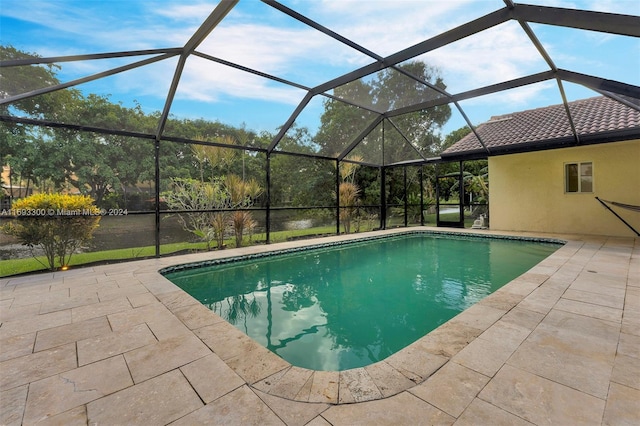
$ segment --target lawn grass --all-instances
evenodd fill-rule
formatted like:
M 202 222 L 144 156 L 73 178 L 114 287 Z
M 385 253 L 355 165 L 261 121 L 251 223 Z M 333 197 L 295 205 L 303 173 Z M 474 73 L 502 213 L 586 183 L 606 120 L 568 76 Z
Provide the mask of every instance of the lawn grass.
M 105 263 L 146 258 L 155 256 L 155 246 L 146 246 L 142 247 L 117 249 L 91 252 L 76 253 L 71 257 L 70 266 L 88 265 L 99 262 Z M 46 260 L 43 256 L 36 258 L 25 258 L 0 261 L 0 278 L 29 273 L 47 271 Z M 308 237 L 317 237 L 337 234 L 335 225 L 324 226 L 304 229 L 279 231 L 270 233 L 270 242 L 275 243 Z M 206 250 L 206 242 L 180 242 L 160 245 L 160 255 L 169 255 L 173 253 Z M 266 240 L 266 233 L 257 233 L 247 237 L 245 245 L 263 244 Z M 230 238 L 224 241 L 227 248 L 235 248 L 235 238 Z M 426 224 L 435 224 L 435 215 L 429 215 L 425 218 Z M 366 224 L 362 224 L 358 232 L 364 232 L 372 230 Z M 465 217 L 465 226 L 470 227 L 473 223 L 473 219 Z M 391 223 L 387 226 L 403 226 L 403 222 L 397 224 Z
M 87 265 L 98 262 L 113 262 L 146 258 L 155 256 L 155 246 L 143 246 L 145 247 L 128 248 L 78 253 L 74 254 L 71 258 L 69 266 Z M 49 269 L 45 266 L 47 262 L 44 256 L 34 257 L 0 261 L 0 278 L 34 272 L 43 272 Z M 289 230 L 270 233 L 270 241 L 273 243 L 286 241 L 307 236 L 317 236 L 335 234 L 335 225 L 297 230 Z M 192 251 L 194 252 L 206 250 L 206 242 L 182 242 L 180 243 L 161 244 L 160 249 L 160 255 L 168 255 L 172 253 Z M 266 233 L 257 233 L 246 239 L 245 245 L 263 244 L 266 239 Z M 227 248 L 235 248 L 235 238 L 230 238 L 224 241 Z
M 146 246 L 144 247 L 117 249 L 101 251 L 77 253 L 72 256 L 70 262 L 70 266 L 86 265 L 91 263 L 112 261 L 131 260 L 155 256 L 155 246 Z M 48 271 L 48 268 L 44 266 L 47 262 L 44 256 L 39 256 L 35 258 L 33 257 L 0 261 L 0 277 L 4 277 L 32 272 Z M 187 250 L 200 250 L 205 249 L 206 243 L 176 243 L 161 245 L 161 254 L 169 254 L 175 252 Z

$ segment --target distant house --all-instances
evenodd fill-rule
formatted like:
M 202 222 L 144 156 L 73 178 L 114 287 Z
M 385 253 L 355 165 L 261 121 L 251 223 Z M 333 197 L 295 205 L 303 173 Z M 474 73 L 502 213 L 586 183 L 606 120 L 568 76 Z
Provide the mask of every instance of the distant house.
M 640 107 L 637 100 L 620 102 L 603 96 L 568 103 L 569 114 L 564 104 L 493 117 L 442 153 L 442 160 L 461 160 L 488 157 L 490 202 L 490 228 L 496 230 L 588 234 L 618 236 L 637 236 L 631 228 L 640 232 L 640 213 L 621 205 L 640 206 Z M 621 204 L 607 204 L 619 218 L 601 204 L 596 197 Z
M 12 200 L 28 196 L 33 194 L 33 188 L 27 188 L 17 184 L 10 182 L 10 170 L 9 166 L 5 165 L 0 167 L 0 210 L 6 210 L 11 208 Z

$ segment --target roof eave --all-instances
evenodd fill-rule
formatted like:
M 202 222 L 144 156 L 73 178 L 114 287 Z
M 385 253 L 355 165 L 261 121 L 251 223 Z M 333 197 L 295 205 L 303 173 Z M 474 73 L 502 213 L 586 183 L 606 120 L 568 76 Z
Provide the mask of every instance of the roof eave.
M 640 139 L 640 127 L 626 129 L 592 134 L 580 135 L 580 143 L 576 142 L 575 138 L 571 137 L 555 138 L 502 146 L 490 146 L 490 155 L 480 148 L 471 150 L 448 153 L 442 153 L 441 157 L 443 161 L 454 161 L 484 159 L 493 156 L 532 152 L 538 151 L 580 146 L 617 142 Z

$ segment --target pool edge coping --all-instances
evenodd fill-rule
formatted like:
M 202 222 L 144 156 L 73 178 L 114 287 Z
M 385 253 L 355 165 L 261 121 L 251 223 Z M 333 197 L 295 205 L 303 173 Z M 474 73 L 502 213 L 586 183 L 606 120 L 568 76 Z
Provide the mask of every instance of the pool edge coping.
M 162 268 L 157 272 L 163 275 L 186 270 L 256 259 L 266 258 L 271 256 L 275 256 L 293 254 L 311 250 L 321 249 L 343 245 L 346 245 L 388 238 L 389 234 L 385 234 L 366 236 L 360 234 L 349 234 L 355 238 L 331 242 L 319 243 L 297 247 L 267 250 L 252 254 L 236 255 L 214 259 L 182 263 Z M 485 234 L 460 232 L 413 229 L 408 230 L 404 229 L 397 232 L 393 232 L 394 236 L 427 234 L 428 235 L 449 235 L 462 236 L 474 238 L 496 239 L 500 239 L 546 243 L 564 245 L 568 241 L 555 238 L 534 237 L 492 234 Z
M 533 272 L 536 268 L 545 267 L 564 249 L 571 249 L 572 243 L 583 243 L 569 238 L 517 235 L 522 233 L 504 231 L 438 230 L 422 227 L 409 229 L 397 228 L 363 234 L 353 234 L 320 238 L 320 240 L 336 239 L 340 241 L 322 242 L 315 240 L 295 241 L 301 246 L 286 248 L 277 248 L 290 243 L 278 243 L 268 246 L 259 246 L 256 252 L 249 255 L 257 258 L 337 245 L 382 238 L 392 235 L 420 233 L 534 241 L 562 244 L 555 252 L 496 291 L 406 347 L 383 360 L 367 366 L 341 371 L 322 371 L 293 366 L 243 333 L 214 312 L 205 307 L 217 324 L 225 324 L 232 328 L 227 332 L 235 334 L 234 338 L 242 340 L 254 362 L 266 367 L 257 372 L 253 365 L 247 365 L 246 353 L 221 359 L 253 389 L 274 396 L 298 402 L 338 405 L 384 399 L 418 386 L 443 367 L 457 354 L 498 321 L 510 312 L 530 294 L 553 275 Z M 223 252 L 209 252 L 219 254 L 213 259 L 177 263 L 174 258 L 172 264 L 155 271 L 172 289 L 162 286 L 162 293 L 178 291 L 191 298 L 199 305 L 204 306 L 166 278 L 160 271 L 174 271 L 176 266 L 188 265 L 192 268 L 201 266 L 205 263 L 214 264 L 246 259 L 247 255 L 227 255 Z M 478 310 L 479 305 L 502 313 L 490 323 L 481 326 L 472 310 Z M 510 293 L 512 306 L 508 309 L 498 309 L 490 307 L 492 300 L 506 292 Z M 509 292 L 520 280 L 528 283 L 528 292 Z M 202 334 L 190 328 L 193 333 L 215 353 L 216 351 Z M 175 315 L 180 308 L 158 297 L 161 302 Z M 444 350 L 442 338 L 446 332 L 449 346 Z M 313 390 L 316 375 L 322 388 Z M 452 334 L 459 341 L 450 342 Z

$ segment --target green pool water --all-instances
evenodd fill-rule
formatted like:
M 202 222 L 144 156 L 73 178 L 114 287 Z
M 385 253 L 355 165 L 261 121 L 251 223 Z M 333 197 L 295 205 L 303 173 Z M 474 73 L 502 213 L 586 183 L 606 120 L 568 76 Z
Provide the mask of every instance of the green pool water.
M 558 248 L 560 244 L 506 239 L 445 236 L 423 233 L 405 235 L 258 258 L 164 273 L 167 278 L 249 336 L 293 365 L 316 370 L 335 371 L 365 366 L 382 360 L 412 343 L 540 262 Z

